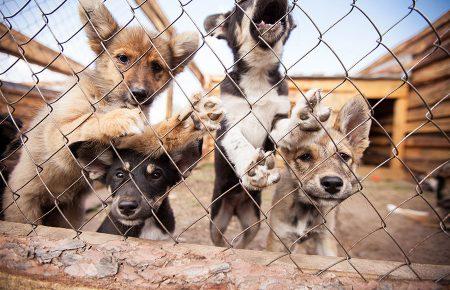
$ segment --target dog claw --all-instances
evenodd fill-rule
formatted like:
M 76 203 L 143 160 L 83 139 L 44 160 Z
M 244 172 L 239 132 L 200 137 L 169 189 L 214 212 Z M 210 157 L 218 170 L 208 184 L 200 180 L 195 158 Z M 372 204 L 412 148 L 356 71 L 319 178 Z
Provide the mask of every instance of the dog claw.
M 306 100 L 303 98 L 297 103 L 293 110 L 293 117 L 297 116 L 300 129 L 307 131 L 316 131 L 321 129 L 322 127 L 317 119 L 321 122 L 326 122 L 329 118 L 331 114 L 331 109 L 320 104 L 321 98 L 321 89 L 311 89 L 305 94 Z
M 279 181 L 280 179 L 280 175 L 278 171 L 275 167 L 275 158 L 271 152 L 265 152 L 261 149 L 259 147 L 255 152 L 251 161 L 247 167 L 246 173 L 242 177 L 242 184 L 247 188 L 251 190 L 260 190 Z
M 220 122 L 224 116 L 224 112 L 220 105 L 221 103 L 220 99 L 213 96 L 203 96 L 203 97 L 199 94 L 195 94 L 192 101 L 196 114 L 191 115 L 194 122 L 194 128 L 197 130 L 207 130 L 212 131 L 216 130 L 220 128 Z

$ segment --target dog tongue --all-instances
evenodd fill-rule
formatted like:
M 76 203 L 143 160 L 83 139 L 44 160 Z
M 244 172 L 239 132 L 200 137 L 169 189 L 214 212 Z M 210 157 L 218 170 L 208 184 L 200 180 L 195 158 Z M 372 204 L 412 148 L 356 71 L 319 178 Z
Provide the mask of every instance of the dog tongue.
M 267 24 L 262 20 L 261 22 L 257 24 L 258 29 L 260 30 L 265 29 L 265 30 L 269 29 L 272 25 L 273 24 L 267 23 Z

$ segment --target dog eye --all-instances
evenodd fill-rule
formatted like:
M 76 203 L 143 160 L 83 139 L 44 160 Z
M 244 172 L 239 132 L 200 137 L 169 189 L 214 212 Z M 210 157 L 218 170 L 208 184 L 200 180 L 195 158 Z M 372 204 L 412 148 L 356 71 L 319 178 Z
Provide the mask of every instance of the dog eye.
M 129 59 L 128 56 L 127 56 L 124 54 L 119 54 L 116 56 L 119 61 L 123 63 L 127 63 Z
M 163 69 L 163 68 L 159 62 L 155 61 L 151 62 L 151 69 L 154 73 L 158 73 L 162 71 Z
M 340 152 L 339 155 L 342 159 L 344 162 L 345 162 L 349 161 L 351 157 L 347 154 L 342 152 Z
M 119 179 L 123 179 L 124 177 L 124 173 L 121 171 L 117 171 L 115 175 L 115 177 Z
M 162 171 L 158 169 L 154 170 L 150 175 L 150 177 L 153 179 L 159 179 L 162 175 Z
M 304 162 L 307 162 L 311 160 L 313 156 L 312 155 L 311 153 L 304 153 L 298 157 L 296 158 Z

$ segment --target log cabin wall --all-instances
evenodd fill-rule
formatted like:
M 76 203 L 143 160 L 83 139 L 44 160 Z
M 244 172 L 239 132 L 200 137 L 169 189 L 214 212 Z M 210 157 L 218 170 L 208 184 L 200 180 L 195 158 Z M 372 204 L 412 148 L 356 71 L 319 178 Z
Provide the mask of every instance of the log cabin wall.
M 449 96 L 450 86 L 450 58 L 448 54 L 450 47 L 450 12 L 448 12 L 432 24 L 441 40 L 440 47 L 438 47 L 438 38 L 432 29 L 428 28 L 401 44 L 392 50 L 407 71 L 411 70 L 409 74 L 409 80 L 414 87 L 409 87 L 407 102 L 406 133 L 411 134 L 405 141 L 404 150 L 404 161 L 413 171 L 422 173 L 429 172 L 450 159 L 450 145 L 448 138 L 450 131 L 450 100 Z M 395 76 L 399 79 L 404 75 L 401 67 L 391 54 L 387 54 L 359 73 L 364 76 Z M 386 140 L 380 137 L 380 130 L 374 130 L 371 142 L 375 145 L 370 148 L 375 156 L 386 156 Z M 392 115 L 389 110 L 389 106 L 385 106 L 387 110 L 376 115 L 377 119 L 388 131 L 392 131 Z M 427 121 L 426 115 L 428 111 L 427 105 L 432 111 L 432 122 Z M 415 87 L 419 94 L 414 91 Z

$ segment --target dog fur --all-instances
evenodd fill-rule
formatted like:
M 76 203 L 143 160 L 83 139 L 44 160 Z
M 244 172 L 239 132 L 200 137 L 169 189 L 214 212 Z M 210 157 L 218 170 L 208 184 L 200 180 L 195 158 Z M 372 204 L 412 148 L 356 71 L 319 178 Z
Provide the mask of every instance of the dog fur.
M 201 156 L 202 141 L 200 140 L 184 147 L 181 151 L 175 151 L 169 156 L 165 153 L 157 157 L 149 157 L 139 152 L 129 149 L 118 150 L 116 154 L 111 148 L 90 142 L 74 142 L 70 147 L 79 162 L 84 165 L 88 175 L 106 185 L 110 191 L 112 200 L 108 216 L 98 230 L 99 232 L 158 240 L 168 239 L 175 229 L 175 218 L 168 197 L 169 189 L 178 183 L 181 179 L 182 175 L 187 176 Z
M 78 141 L 94 140 L 106 143 L 119 136 L 139 134 L 145 129 L 143 115 L 147 115 L 149 107 L 156 96 L 171 80 L 169 69 L 175 74 L 182 70 L 198 47 L 198 37 L 192 33 L 184 33 L 169 39 L 161 35 L 150 42 L 150 37 L 156 35 L 138 27 L 126 27 L 121 29 L 101 1 L 82 1 L 79 11 L 92 50 L 99 55 L 95 62 L 95 68 L 79 74 L 78 84 L 73 86 L 57 100 L 53 102 L 51 110 L 47 108 L 40 111 L 32 123 L 26 135 L 28 139 L 25 143 L 18 163 L 12 172 L 3 199 L 3 208 L 6 220 L 67 227 L 78 227 L 83 216 L 82 200 L 88 185 L 80 179 L 80 169 L 67 146 Z M 186 132 L 176 140 L 177 144 L 186 144 L 205 132 L 194 125 L 191 118 L 182 119 L 179 128 Z M 162 133 L 180 123 L 180 116 L 176 116 L 163 124 Z M 165 139 L 168 146 L 174 139 Z M 59 210 L 66 217 L 67 221 L 60 215 Z
M 244 233 L 232 243 L 234 247 L 243 248 L 252 241 L 259 229 L 259 222 L 260 213 L 258 208 L 261 203 L 261 189 L 277 182 L 281 176 L 275 165 L 274 155 L 270 152 L 273 148 L 268 135 L 280 119 L 287 118 L 290 110 L 290 103 L 288 97 L 288 86 L 279 70 L 283 47 L 295 25 L 292 18 L 288 13 L 289 9 L 287 0 L 248 0 L 239 2 L 232 11 L 207 17 L 204 24 L 205 30 L 213 36 L 226 40 L 233 53 L 235 63 L 233 69 L 221 83 L 221 100 L 226 113 L 225 120 L 217 134 L 219 138 L 215 154 L 215 182 L 212 202 L 210 231 L 213 244 L 224 247 L 225 243 L 223 236 L 233 215 L 237 216 Z
M 269 234 L 266 248 L 271 251 L 293 251 L 294 246 L 310 239 L 315 247 L 315 251 L 309 254 L 337 256 L 337 243 L 332 234 L 336 228 L 337 205 L 358 190 L 358 181 L 354 175 L 356 171 L 364 151 L 369 146 L 369 134 L 371 123 L 369 108 L 362 97 L 356 97 L 347 103 L 341 109 L 333 126 L 326 126 L 326 131 L 322 130 L 313 133 L 306 139 L 291 136 L 279 144 L 283 155 L 289 163 L 290 168 L 285 169 L 275 191 L 269 220 L 272 230 Z M 322 215 L 327 220 L 325 225 Z M 337 148 L 329 137 L 337 144 Z

